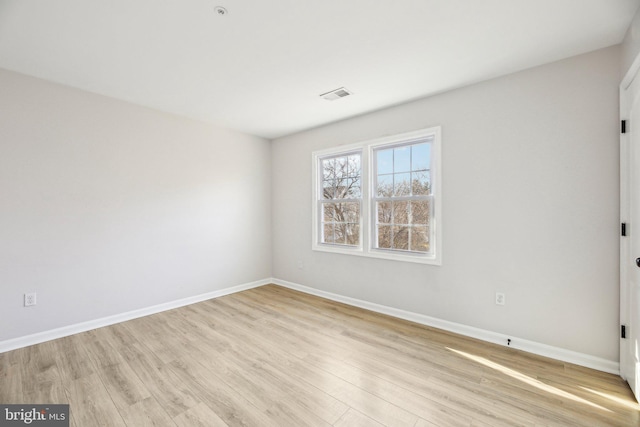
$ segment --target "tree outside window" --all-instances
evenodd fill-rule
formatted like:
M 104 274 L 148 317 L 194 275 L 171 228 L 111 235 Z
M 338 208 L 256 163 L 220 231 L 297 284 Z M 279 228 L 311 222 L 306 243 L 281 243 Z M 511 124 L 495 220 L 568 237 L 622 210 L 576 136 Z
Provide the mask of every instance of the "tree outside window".
M 322 158 L 320 162 L 322 178 L 322 199 L 320 203 L 321 231 L 322 243 L 355 246 L 359 245 L 360 241 L 361 207 L 362 188 L 361 175 L 361 156 L 358 152 L 353 154 Z
M 375 236 L 374 243 L 376 248 L 427 253 L 430 249 L 430 235 L 429 230 L 431 214 L 431 182 L 430 171 L 431 145 L 426 142 L 413 143 L 375 149 L 375 171 L 374 210 Z

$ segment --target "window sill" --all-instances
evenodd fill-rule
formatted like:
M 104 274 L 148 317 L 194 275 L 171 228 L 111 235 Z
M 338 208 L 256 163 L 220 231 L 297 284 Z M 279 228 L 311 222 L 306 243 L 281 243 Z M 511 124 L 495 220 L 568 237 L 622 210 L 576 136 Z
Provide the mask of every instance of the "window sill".
M 365 251 L 360 247 L 348 247 L 326 244 L 314 244 L 311 250 L 322 252 L 350 255 L 403 262 L 407 262 L 440 266 L 442 265 L 441 259 L 436 256 L 413 254 L 405 254 L 403 253 L 379 250 L 374 249 Z

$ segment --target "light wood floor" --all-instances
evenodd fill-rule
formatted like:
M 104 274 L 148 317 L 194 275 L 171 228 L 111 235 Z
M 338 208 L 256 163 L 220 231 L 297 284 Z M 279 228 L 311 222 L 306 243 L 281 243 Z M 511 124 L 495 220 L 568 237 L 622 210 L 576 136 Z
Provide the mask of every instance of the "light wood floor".
M 628 387 L 619 377 L 497 346 L 303 294 L 271 285 L 14 351 L 0 354 L 0 403 L 70 403 L 72 427 L 109 426 L 341 426 L 640 426 L 640 413 Z

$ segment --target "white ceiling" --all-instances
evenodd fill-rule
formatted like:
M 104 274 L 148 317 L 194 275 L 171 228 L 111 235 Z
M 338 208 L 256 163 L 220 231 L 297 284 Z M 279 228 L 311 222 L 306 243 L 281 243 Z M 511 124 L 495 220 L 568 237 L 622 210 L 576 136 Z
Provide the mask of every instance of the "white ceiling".
M 394 2 L 371 0 L 0 0 L 0 67 L 264 137 L 273 138 L 574 55 L 620 43 L 640 0 L 400 0 Z M 352 97 L 326 102 L 318 95 L 343 86 L 355 93 Z M 228 14 L 220 17 L 213 9 L 218 5 L 226 7 Z

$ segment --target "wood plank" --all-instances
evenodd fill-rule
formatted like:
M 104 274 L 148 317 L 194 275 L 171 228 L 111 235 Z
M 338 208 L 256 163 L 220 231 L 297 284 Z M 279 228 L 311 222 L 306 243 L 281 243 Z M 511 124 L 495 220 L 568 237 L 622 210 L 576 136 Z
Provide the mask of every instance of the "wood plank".
M 59 381 L 60 375 L 57 368 L 55 347 L 52 342 L 47 342 L 40 345 L 25 348 L 22 354 L 23 358 L 20 365 L 22 369 L 21 377 L 23 384 L 23 397 L 25 402 L 41 404 L 63 404 L 68 403 L 68 398 L 65 392 L 63 382 Z
M 384 425 L 379 423 L 367 416 L 359 412 L 352 409 L 349 409 L 334 425 L 334 427 L 384 427 Z
M 198 405 L 201 401 L 193 392 L 189 387 L 189 385 L 180 380 L 162 361 L 154 357 L 145 347 L 140 344 L 136 344 L 122 350 L 123 357 L 151 394 L 171 417 L 175 417 L 180 414 Z
M 176 375 L 191 385 L 193 392 L 204 402 L 229 426 L 252 426 L 261 425 L 277 427 L 279 423 L 271 418 L 250 403 L 244 396 L 247 390 L 238 390 L 234 389 L 221 379 L 207 371 L 198 361 L 189 355 L 185 355 L 182 359 L 171 362 L 169 366 Z
M 115 406 L 102 382 L 97 374 L 93 374 L 78 379 L 71 382 L 67 391 L 69 397 L 70 407 L 70 415 L 73 422 L 78 426 L 112 427 L 127 426 Z
M 128 426 L 151 427 L 175 427 L 176 423 L 171 418 L 164 409 L 154 398 L 150 397 L 136 403 L 126 408 L 120 410 L 123 419 Z
M 51 342 L 55 346 L 54 350 L 56 354 L 56 362 L 63 381 L 68 382 L 93 374 L 94 372 L 93 366 L 81 340 L 86 339 L 85 333 L 62 338 Z
M 20 362 L 22 353 L 27 349 L 19 349 L 13 351 L 0 354 L 0 402 L 8 404 L 12 404 L 29 403 L 24 400 L 22 370 Z
M 225 379 L 229 378 L 232 371 L 237 370 L 247 377 L 241 380 L 253 382 L 252 387 L 259 395 L 264 394 L 269 395 L 268 404 L 270 409 L 279 404 L 283 410 L 288 410 L 294 416 L 308 421 L 312 421 L 315 426 L 323 423 L 332 424 L 344 414 L 349 408 L 344 403 L 319 389 L 305 382 L 292 380 L 286 369 L 280 369 L 273 358 L 266 362 L 260 354 L 248 349 L 238 353 L 232 349 L 218 350 L 204 343 L 201 347 L 190 349 L 192 355 L 200 355 L 197 359 L 205 361 L 213 355 L 214 364 L 205 362 L 206 366 L 212 371 L 218 371 L 220 376 Z M 214 365 L 221 363 L 218 368 Z
M 199 403 L 199 404 L 178 415 L 174 419 L 175 424 L 180 427 L 226 427 L 228 426 L 213 410 L 203 403 Z

